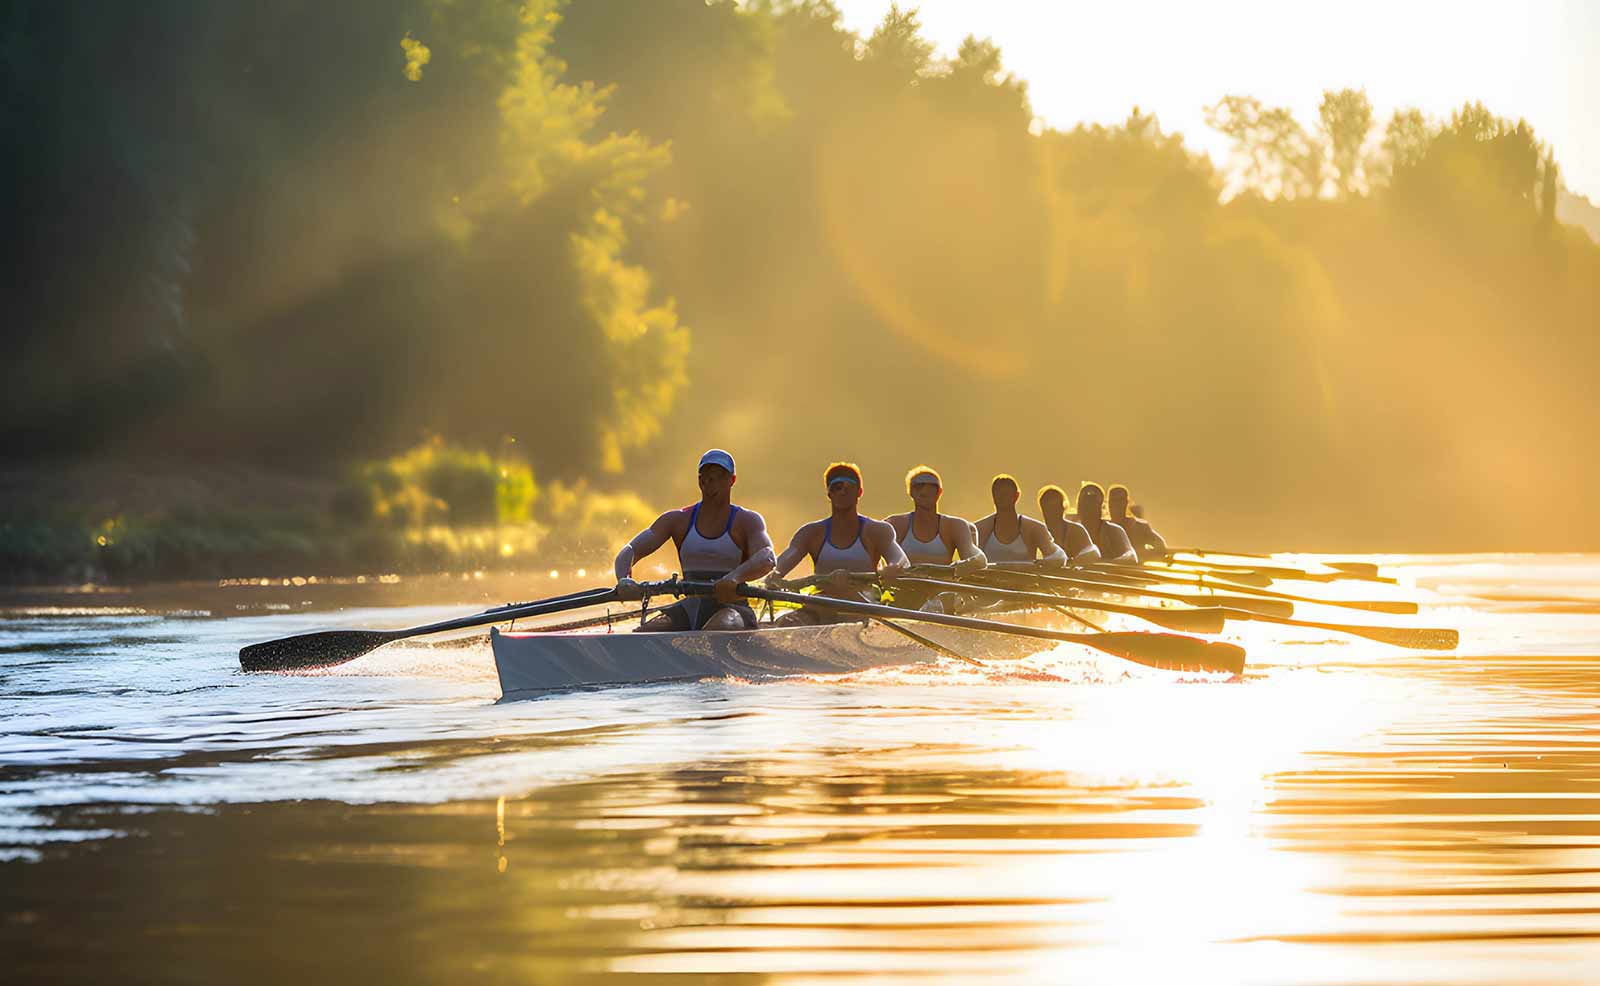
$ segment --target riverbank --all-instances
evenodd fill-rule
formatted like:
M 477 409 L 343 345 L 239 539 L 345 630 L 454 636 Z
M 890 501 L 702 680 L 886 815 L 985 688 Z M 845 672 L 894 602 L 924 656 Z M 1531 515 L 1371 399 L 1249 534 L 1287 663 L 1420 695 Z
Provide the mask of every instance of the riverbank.
M 319 578 L 526 570 L 535 558 L 546 568 L 589 563 L 648 520 L 642 500 L 628 492 L 592 492 L 582 485 L 534 487 L 530 474 L 509 477 L 520 486 L 506 493 L 508 469 L 486 457 L 437 463 L 431 472 L 397 460 L 369 465 L 342 478 L 297 474 L 232 463 L 83 461 L 0 468 L 0 585 L 140 584 L 149 582 Z M 537 494 L 540 515 L 531 511 Z

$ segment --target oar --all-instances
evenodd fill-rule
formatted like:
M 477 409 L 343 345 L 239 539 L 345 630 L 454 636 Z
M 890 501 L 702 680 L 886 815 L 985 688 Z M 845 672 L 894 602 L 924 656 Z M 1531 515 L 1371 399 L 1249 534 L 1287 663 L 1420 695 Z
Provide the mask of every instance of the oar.
M 919 634 L 899 624 L 887 619 L 875 618 L 875 622 L 901 634 L 919 644 L 944 655 L 976 667 L 987 668 L 982 662 L 962 654 L 948 647 Z
M 1215 607 L 1188 609 L 1167 609 L 1074 599 L 1064 605 L 1061 595 L 997 588 L 971 583 L 957 583 L 913 577 L 889 576 L 885 579 L 892 584 L 959 592 L 1002 600 L 1033 603 L 1059 609 L 1068 605 L 1082 609 L 1136 616 L 1149 622 L 1185 632 L 1209 634 L 1222 632 L 1225 622 L 1221 608 Z
M 1285 566 L 1263 565 L 1233 565 L 1173 557 L 1169 557 L 1166 564 L 1192 569 L 1197 568 L 1224 573 L 1241 574 L 1248 573 L 1275 579 L 1323 582 L 1330 582 L 1351 580 L 1368 581 L 1386 584 L 1399 584 L 1397 579 L 1376 574 L 1368 575 L 1336 570 L 1325 572 L 1313 572 L 1303 569 Z
M 617 601 L 615 588 L 597 588 L 543 600 L 501 606 L 472 615 L 427 625 L 396 630 L 337 630 L 306 633 L 246 646 L 239 653 L 240 666 L 243 671 L 268 671 L 301 670 L 337 665 L 355 659 L 389 642 L 417 636 L 549 614 Z M 659 584 L 647 584 L 647 589 L 654 588 Z
M 1412 615 L 1418 612 L 1418 605 L 1413 601 L 1351 600 L 1325 599 L 1287 593 L 1240 584 L 1229 579 L 1201 574 L 1177 573 L 1157 575 L 1148 571 L 1099 569 L 1092 577 L 1105 581 L 1144 583 L 1168 582 L 1205 588 L 1215 588 L 1261 597 L 1402 615 Z
M 1326 561 L 1320 563 L 1327 567 L 1344 573 L 1357 579 L 1374 579 L 1380 575 L 1379 565 L 1367 562 L 1341 561 Z M 1270 561 L 1274 560 L 1275 556 L 1263 554 L 1196 548 L 1170 548 L 1166 551 L 1169 556 L 1180 554 L 1194 555 L 1202 558 L 1209 555 Z
M 1318 629 L 1354 635 L 1403 648 L 1430 650 L 1454 650 L 1459 644 L 1459 631 L 1447 628 L 1414 628 L 1340 624 L 1274 617 L 1258 614 L 1225 610 L 1229 619 L 1246 619 L 1294 627 Z
M 1293 614 L 1293 604 L 1288 601 L 1219 594 L 1201 595 L 1133 587 L 1103 580 L 1067 577 L 1037 573 L 1030 565 L 1025 569 L 1012 569 L 1001 563 L 972 574 L 971 578 L 980 578 L 992 573 L 1013 577 L 1040 581 L 1048 586 L 1070 586 L 1077 589 L 1105 592 L 1127 596 L 1132 595 L 1183 602 L 1199 607 L 1206 607 L 1223 605 L 1268 615 L 1286 617 Z
M 1121 632 L 1098 634 L 1081 634 L 938 613 L 907 610 L 885 605 L 774 590 L 741 584 L 738 592 L 746 597 L 814 606 L 863 617 L 918 621 L 953 627 L 1080 644 L 1147 666 L 1173 670 L 1194 670 L 1242 673 L 1245 651 L 1235 645 L 1164 633 Z M 690 594 L 707 594 L 713 585 L 708 582 L 679 583 L 679 590 Z

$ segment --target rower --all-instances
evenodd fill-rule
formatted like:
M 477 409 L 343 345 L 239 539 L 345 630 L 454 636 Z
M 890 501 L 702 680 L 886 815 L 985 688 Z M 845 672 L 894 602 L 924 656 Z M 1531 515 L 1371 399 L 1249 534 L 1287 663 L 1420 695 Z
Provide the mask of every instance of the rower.
M 774 549 L 761 514 L 732 504 L 729 496 L 737 478 L 734 459 L 726 450 L 711 449 L 701 457 L 697 476 L 702 499 L 693 505 L 664 513 L 620 550 L 614 562 L 617 598 L 624 601 L 642 599 L 643 589 L 632 577 L 633 565 L 671 540 L 677 545 L 681 569 L 685 578 L 715 581 L 712 597 L 689 596 L 652 617 L 640 629 L 645 631 L 754 629 L 756 620 L 753 610 L 738 593 L 738 584 L 760 578 L 774 567 Z
M 897 539 L 912 565 L 950 566 L 958 553 L 961 560 L 954 567 L 954 574 L 961 575 L 987 568 L 987 559 L 977 546 L 971 523 L 965 519 L 939 513 L 938 505 L 942 492 L 942 479 L 937 471 L 926 465 L 918 465 L 906 474 L 906 490 L 914 505 L 911 512 L 894 515 L 885 520 L 895 528 Z M 950 613 L 971 608 L 971 600 L 952 592 L 931 593 L 919 587 L 898 586 L 894 595 L 894 605 Z
M 1108 506 L 1111 521 L 1124 529 L 1141 561 L 1164 558 L 1170 553 L 1166 542 L 1142 516 L 1142 511 L 1130 512 L 1130 493 L 1125 485 L 1117 484 L 1110 487 L 1108 494 Z
M 857 510 L 863 487 L 860 469 L 851 462 L 832 462 L 825 471 L 824 478 L 831 509 L 830 516 L 801 526 L 777 561 L 768 582 L 775 585 L 807 555 L 812 559 L 815 575 L 833 577 L 819 589 L 824 595 L 871 602 L 878 600 L 849 576 L 878 574 L 880 562 L 884 573 L 903 573 L 910 565 L 896 538 L 895 529 L 890 524 L 862 516 Z M 792 626 L 854 621 L 853 617 L 809 605 L 782 614 L 774 624 Z
M 1043 520 L 1052 537 L 1065 551 L 1072 564 L 1085 564 L 1100 560 L 1099 549 L 1084 526 L 1067 516 L 1067 494 L 1061 487 L 1052 484 L 1044 487 L 1038 492 L 1038 502 Z
M 1044 522 L 1018 514 L 1016 507 L 1021 493 L 1016 479 L 1008 474 L 999 474 L 992 480 L 991 491 L 995 512 L 977 522 L 980 546 L 990 563 L 1039 560 L 1044 567 L 1059 568 L 1066 563 L 1066 552 L 1057 544 Z
M 1139 559 L 1126 532 L 1119 526 L 1105 518 L 1103 511 L 1105 496 L 1103 489 L 1096 483 L 1084 483 L 1080 489 L 1075 520 L 1085 528 L 1099 549 L 1102 561 L 1114 564 L 1138 565 Z
M 891 516 L 885 519 L 894 528 L 897 540 L 912 565 L 950 565 L 958 554 L 961 560 L 955 567 L 956 575 L 984 569 L 987 565 L 986 555 L 977 547 L 972 534 L 972 525 L 962 518 L 938 513 L 938 506 L 942 493 L 942 479 L 937 471 L 927 465 L 919 465 L 907 473 L 906 489 L 913 505 L 912 511 Z

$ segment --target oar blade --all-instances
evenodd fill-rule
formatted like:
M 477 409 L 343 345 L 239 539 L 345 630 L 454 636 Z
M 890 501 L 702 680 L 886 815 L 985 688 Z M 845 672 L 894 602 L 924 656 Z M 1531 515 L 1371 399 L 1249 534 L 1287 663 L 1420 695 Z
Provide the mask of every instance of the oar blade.
M 1367 578 L 1378 576 L 1380 571 L 1376 564 L 1359 562 L 1342 562 L 1331 561 L 1323 563 L 1328 567 L 1347 574 L 1359 577 Z
M 1459 647 L 1459 631 L 1448 628 L 1416 628 L 1363 626 L 1359 627 L 1342 627 L 1342 631 L 1406 649 L 1451 651 Z
M 240 649 L 239 656 L 241 669 L 246 672 L 307 670 L 338 665 L 362 656 L 394 638 L 393 634 L 385 631 L 335 630 L 308 633 L 250 645 Z
M 1230 643 L 1206 641 L 1172 634 L 1132 632 L 1112 632 L 1083 638 L 1081 643 L 1145 666 L 1166 670 L 1220 672 L 1238 675 L 1243 671 L 1246 655 L 1243 648 Z
M 1222 632 L 1225 625 L 1225 615 L 1222 609 L 1213 607 L 1197 609 L 1164 609 L 1157 607 L 1147 607 L 1137 614 L 1141 619 L 1174 630 L 1191 633 L 1213 634 Z

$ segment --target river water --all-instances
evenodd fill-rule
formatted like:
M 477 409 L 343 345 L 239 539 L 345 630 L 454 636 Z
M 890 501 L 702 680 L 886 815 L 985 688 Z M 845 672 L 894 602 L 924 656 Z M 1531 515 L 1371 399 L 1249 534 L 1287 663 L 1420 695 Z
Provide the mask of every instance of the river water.
M 191 587 L 116 596 L 10 597 L 0 624 L 0 939 L 9 981 L 272 982 L 360 977 L 373 982 L 963 982 L 1262 984 L 1600 984 L 1600 556 L 1381 557 L 1424 611 L 1413 622 L 1461 630 L 1457 652 L 1415 652 L 1307 631 L 1231 634 L 1251 652 L 1245 679 L 1228 682 L 1131 669 L 1071 648 L 984 670 L 948 663 L 823 680 L 717 681 L 613 689 L 502 703 L 484 639 L 390 646 L 333 673 L 242 675 L 235 668 L 240 645 L 321 626 L 407 626 L 570 585 L 493 587 L 458 579 L 394 586 Z M 1303 606 L 1306 617 L 1359 623 L 1366 613 Z

